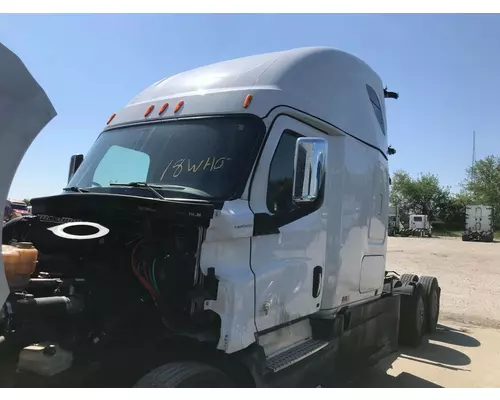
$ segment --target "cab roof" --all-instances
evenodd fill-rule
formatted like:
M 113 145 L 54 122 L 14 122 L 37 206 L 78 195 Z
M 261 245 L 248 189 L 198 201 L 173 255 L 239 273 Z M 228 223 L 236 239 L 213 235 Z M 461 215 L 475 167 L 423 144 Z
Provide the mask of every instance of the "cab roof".
M 327 122 L 374 145 L 386 145 L 385 126 L 375 117 L 367 86 L 377 95 L 383 121 L 385 117 L 384 89 L 380 77 L 362 60 L 344 51 L 325 47 L 309 47 L 239 58 L 209 65 L 183 72 L 156 82 L 141 92 L 113 117 L 108 127 L 149 120 L 202 115 L 250 113 L 263 118 L 275 107 L 282 106 L 295 108 Z M 247 108 L 244 104 L 249 95 L 253 96 Z

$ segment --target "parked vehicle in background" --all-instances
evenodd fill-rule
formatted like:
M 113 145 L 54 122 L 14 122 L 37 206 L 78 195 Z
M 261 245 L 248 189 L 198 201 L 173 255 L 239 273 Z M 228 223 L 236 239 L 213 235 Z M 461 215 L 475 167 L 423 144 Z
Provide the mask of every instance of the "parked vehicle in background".
M 25 215 L 29 214 L 29 211 L 28 206 L 25 201 L 21 200 L 11 199 L 7 199 L 7 204 L 11 207 L 13 211 L 20 215 Z
M 7 199 L 5 204 L 3 218 L 3 224 L 17 217 L 32 214 L 27 205 L 24 201 L 20 200 Z
M 491 206 L 481 205 L 471 205 L 466 207 L 465 229 L 462 235 L 462 241 L 473 241 L 492 242 L 494 238 L 493 215 L 493 210 Z
M 401 222 L 399 210 L 399 206 L 389 206 L 388 215 L 388 235 L 390 236 L 394 236 L 400 233 L 404 228 L 403 224 Z
M 402 236 L 416 236 L 421 237 L 425 236 L 430 237 L 432 236 L 432 226 L 427 215 L 421 215 L 411 214 L 409 217 L 409 226 L 401 231 Z

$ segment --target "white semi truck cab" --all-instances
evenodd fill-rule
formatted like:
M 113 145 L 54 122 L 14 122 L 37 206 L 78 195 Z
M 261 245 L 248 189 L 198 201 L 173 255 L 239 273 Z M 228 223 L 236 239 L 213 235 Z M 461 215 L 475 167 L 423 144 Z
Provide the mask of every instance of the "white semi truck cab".
M 389 172 L 385 99 L 399 97 L 385 89 L 380 78 L 366 63 L 348 53 L 328 48 L 303 48 L 227 61 L 188 71 L 156 82 L 111 117 L 87 155 L 72 156 L 68 182 L 62 194 L 32 200 L 32 215 L 11 220 L 3 229 L 3 242 L 11 252 L 36 249 L 38 256 L 34 272 L 6 264 L 8 282 L 2 281 L 4 298 L 8 297 L 1 315 L 6 362 L 9 379 L 51 385 L 134 385 L 143 387 L 272 386 L 318 385 L 332 368 L 346 373 L 395 351 L 400 341 L 417 345 L 424 333 L 434 331 L 438 318 L 440 289 L 436 278 L 399 275 L 386 271 Z
M 413 214 L 409 216 L 409 229 L 413 235 L 417 234 L 421 236 L 425 235 L 431 237 L 432 233 L 432 225 L 427 215 L 417 214 Z

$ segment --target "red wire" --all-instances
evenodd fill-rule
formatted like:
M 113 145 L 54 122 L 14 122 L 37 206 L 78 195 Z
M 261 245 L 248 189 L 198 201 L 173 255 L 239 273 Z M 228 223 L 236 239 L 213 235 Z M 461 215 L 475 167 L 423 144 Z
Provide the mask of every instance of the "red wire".
M 150 294 L 153 298 L 155 301 L 158 296 L 156 292 L 147 280 L 142 276 L 141 275 L 139 271 L 136 267 L 135 258 L 135 254 L 139 246 L 142 242 L 141 240 L 135 247 L 132 252 L 131 257 L 131 261 L 132 269 L 137 278 Z

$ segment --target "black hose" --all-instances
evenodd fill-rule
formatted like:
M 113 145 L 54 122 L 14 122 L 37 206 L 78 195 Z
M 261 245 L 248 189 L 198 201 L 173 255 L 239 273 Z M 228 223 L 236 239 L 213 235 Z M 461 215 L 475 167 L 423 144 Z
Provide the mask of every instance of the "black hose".
M 11 303 L 14 314 L 28 314 L 53 313 L 65 315 L 66 314 L 71 314 L 83 310 L 83 302 L 74 297 L 58 296 L 54 296 L 52 297 L 39 297 L 41 298 L 28 297 L 15 301 Z

